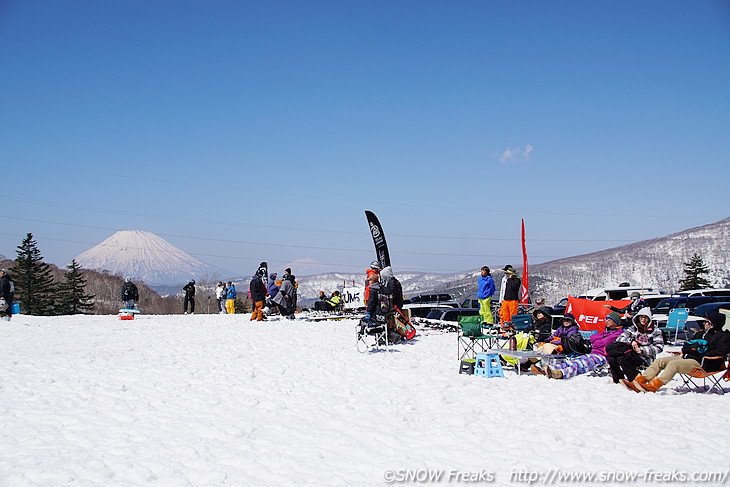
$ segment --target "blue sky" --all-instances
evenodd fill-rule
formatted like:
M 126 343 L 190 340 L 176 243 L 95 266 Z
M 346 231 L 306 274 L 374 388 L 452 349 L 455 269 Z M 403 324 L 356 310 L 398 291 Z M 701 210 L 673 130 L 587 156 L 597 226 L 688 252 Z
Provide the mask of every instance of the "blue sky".
M 450 272 L 520 263 L 520 219 L 525 218 L 531 264 L 661 236 L 728 217 L 728 155 L 730 151 L 730 6 L 718 1 L 587 2 L 503 1 L 212 1 L 11 1 L 0 2 L 0 159 L 4 183 L 0 196 L 0 253 L 12 258 L 25 233 L 33 232 L 46 261 L 62 265 L 118 230 L 151 231 L 207 263 L 238 273 L 250 274 L 263 259 L 276 271 L 292 263 L 296 274 L 361 270 L 375 257 L 363 210 L 374 210 L 386 231 L 395 271 Z

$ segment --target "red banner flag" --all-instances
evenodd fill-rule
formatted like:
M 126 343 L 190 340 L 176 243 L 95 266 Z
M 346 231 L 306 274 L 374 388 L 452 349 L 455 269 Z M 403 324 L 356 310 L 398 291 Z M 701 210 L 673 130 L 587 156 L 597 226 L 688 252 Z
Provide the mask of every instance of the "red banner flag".
M 523 263 L 523 275 L 521 281 L 521 294 L 519 304 L 522 305 L 529 305 L 530 301 L 529 289 L 528 270 L 528 260 L 526 250 L 525 230 L 524 219 L 522 219 L 521 234 L 522 247 Z
M 568 305 L 565 312 L 572 313 L 575 317 L 581 330 L 595 330 L 600 332 L 605 329 L 605 318 L 612 310 L 605 306 L 613 306 L 617 308 L 622 308 L 629 304 L 631 300 L 620 300 L 594 301 L 568 296 Z

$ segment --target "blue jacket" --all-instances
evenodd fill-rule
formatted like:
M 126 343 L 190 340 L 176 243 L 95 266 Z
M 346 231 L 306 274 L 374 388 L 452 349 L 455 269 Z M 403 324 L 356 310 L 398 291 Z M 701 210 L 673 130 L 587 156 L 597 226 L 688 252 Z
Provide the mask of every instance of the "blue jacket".
M 492 277 L 489 275 L 485 277 L 480 276 L 478 280 L 478 290 L 477 295 L 478 299 L 485 299 L 492 296 L 495 292 L 495 285 Z
M 235 285 L 231 284 L 232 285 L 228 287 L 226 298 L 227 296 L 227 299 L 235 299 L 236 297 L 236 292 Z

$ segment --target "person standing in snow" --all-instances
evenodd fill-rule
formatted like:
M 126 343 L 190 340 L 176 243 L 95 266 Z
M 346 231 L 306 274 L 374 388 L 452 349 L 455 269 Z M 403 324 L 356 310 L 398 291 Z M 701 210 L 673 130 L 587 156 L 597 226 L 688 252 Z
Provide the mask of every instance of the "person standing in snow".
M 184 300 L 184 314 L 188 314 L 188 304 L 190 307 L 190 314 L 194 314 L 195 306 L 195 280 L 192 280 L 182 288 L 185 293 Z
M 492 297 L 495 291 L 495 286 L 494 281 L 491 275 L 489 267 L 483 266 L 481 269 L 481 274 L 478 280 L 478 287 L 477 296 L 479 304 L 479 312 L 482 318 L 483 325 L 484 324 L 494 325 L 494 318 L 491 311 L 491 303 Z
M 277 273 L 271 273 L 269 276 L 269 284 L 267 290 L 267 295 L 268 293 L 270 299 L 273 299 L 279 291 L 280 285 L 276 284 Z
M 227 314 L 235 314 L 235 301 L 237 294 L 235 286 L 230 280 L 227 284 L 226 301 L 226 308 Z
M 293 319 L 295 300 L 295 291 L 291 276 L 286 271 L 283 276 L 281 285 L 279 291 L 272 301 L 277 304 L 281 315 L 286 317 L 289 319 Z
M 510 322 L 513 316 L 517 314 L 520 289 L 521 287 L 521 281 L 513 267 L 506 267 L 504 271 L 507 277 L 506 281 L 504 283 L 504 296 L 501 305 L 499 315 L 502 323 Z
M 223 282 L 219 281 L 217 285 L 215 293 L 216 293 L 216 297 L 218 305 L 219 314 L 226 314 L 225 302 L 226 300 L 226 288 Z
M 14 285 L 6 269 L 0 269 L 0 316 L 7 321 L 11 320 L 12 310 L 12 305 L 14 298 Z
M 132 282 L 131 277 L 126 277 L 125 282 L 122 288 L 121 293 L 121 299 L 126 309 L 136 309 L 136 303 L 139 299 L 138 289 L 136 285 Z
M 251 321 L 261 321 L 265 320 L 263 311 L 264 303 L 267 293 L 266 288 L 261 278 L 260 272 L 264 272 L 260 270 L 251 278 L 249 289 L 253 306 L 254 308 L 250 318 Z

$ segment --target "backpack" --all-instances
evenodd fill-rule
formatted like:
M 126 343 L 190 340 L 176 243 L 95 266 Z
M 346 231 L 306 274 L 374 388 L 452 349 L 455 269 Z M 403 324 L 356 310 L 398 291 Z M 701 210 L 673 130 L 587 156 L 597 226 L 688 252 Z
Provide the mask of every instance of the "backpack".
M 689 355 L 702 356 L 707 352 L 709 344 L 707 340 L 703 339 L 692 339 L 685 341 L 682 347 L 682 355 Z
M 590 353 L 592 349 L 592 345 L 589 340 L 584 339 L 580 333 L 578 333 L 569 336 L 562 340 L 561 344 L 563 348 L 563 352 L 567 354 L 581 354 L 581 355 Z

